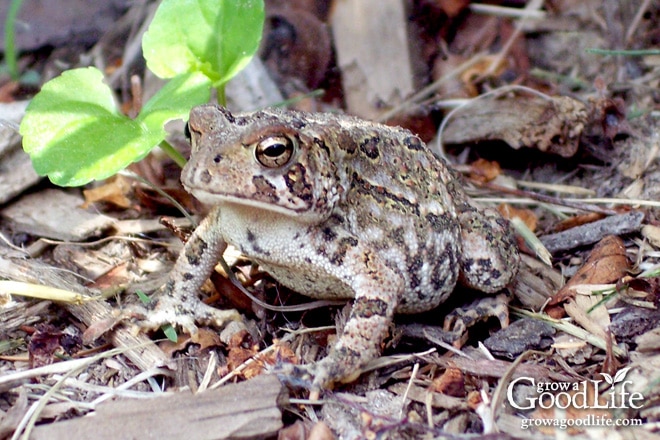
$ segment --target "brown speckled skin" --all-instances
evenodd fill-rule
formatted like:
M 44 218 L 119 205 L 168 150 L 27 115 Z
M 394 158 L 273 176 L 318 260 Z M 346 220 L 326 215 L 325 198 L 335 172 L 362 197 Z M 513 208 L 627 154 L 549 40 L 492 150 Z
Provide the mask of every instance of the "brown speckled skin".
M 237 316 L 201 305 L 194 294 L 210 274 L 226 243 L 231 243 L 283 284 L 303 294 L 317 298 L 354 298 L 353 309 L 340 338 L 327 356 L 311 368 L 316 388 L 330 386 L 332 382 L 353 379 L 365 363 L 377 357 L 394 313 L 414 313 L 432 309 L 447 299 L 458 281 L 490 294 L 503 288 L 516 274 L 519 258 L 506 221 L 492 210 L 480 211 L 472 206 L 454 175 L 416 136 L 407 131 L 336 114 L 317 114 L 271 109 L 249 114 L 232 114 L 220 107 L 205 104 L 191 110 L 189 125 L 193 147 L 191 158 L 182 175 L 183 185 L 198 199 L 215 207 L 186 244 L 150 322 L 172 322 L 194 332 L 195 322 L 218 324 Z

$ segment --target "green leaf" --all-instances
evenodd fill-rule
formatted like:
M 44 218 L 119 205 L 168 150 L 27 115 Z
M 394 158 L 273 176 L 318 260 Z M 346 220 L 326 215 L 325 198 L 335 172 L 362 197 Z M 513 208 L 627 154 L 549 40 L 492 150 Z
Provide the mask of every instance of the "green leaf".
M 187 120 L 190 110 L 194 106 L 208 102 L 210 95 L 210 81 L 203 73 L 192 73 L 175 77 L 163 87 L 145 104 L 136 121 L 142 122 L 150 132 L 159 132 L 163 140 L 165 136 L 164 124 L 170 120 L 179 119 Z
M 92 180 L 107 178 L 134 162 L 140 160 L 165 138 L 164 122 L 176 118 L 185 118 L 191 107 L 207 100 L 209 95 L 209 81 L 200 74 L 183 76 L 174 79 L 149 102 L 136 120 L 132 120 L 117 111 L 111 90 L 103 82 L 103 74 L 93 67 L 67 71 L 45 84 L 29 105 L 20 127 L 24 149 L 31 157 L 34 167 L 38 174 L 48 176 L 53 183 L 63 186 L 73 186 L 82 185 Z M 171 93 L 172 102 L 165 102 L 166 93 Z
M 141 302 L 143 303 L 141 304 L 147 305 L 151 302 L 151 298 L 146 294 L 140 290 L 138 290 L 137 289 L 136 294 Z
M 178 336 L 175 328 L 170 324 L 166 324 L 161 327 L 161 329 L 165 335 L 168 340 L 176 344 L 178 340 Z
M 143 38 L 143 52 L 149 68 L 158 76 L 168 78 L 184 73 L 193 72 L 202 72 L 210 79 L 216 88 L 225 83 L 246 65 L 257 51 L 261 37 L 264 19 L 264 7 L 263 0 L 163 0 Z

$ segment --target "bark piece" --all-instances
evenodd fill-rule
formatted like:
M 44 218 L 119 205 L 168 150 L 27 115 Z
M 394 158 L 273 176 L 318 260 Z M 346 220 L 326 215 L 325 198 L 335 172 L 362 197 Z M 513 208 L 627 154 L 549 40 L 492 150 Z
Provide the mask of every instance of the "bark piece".
M 22 198 L 2 211 L 2 215 L 12 226 L 16 230 L 39 236 L 68 241 L 80 241 L 95 235 L 112 226 L 114 219 L 107 216 L 87 211 L 79 207 L 85 202 L 82 198 L 57 190 L 51 189 L 28 195 Z
M 20 101 L 0 104 L 0 204 L 5 203 L 41 179 L 34 170 L 29 156 L 23 151 L 18 130 L 18 125 L 24 114 L 29 101 Z
M 111 440 L 131 438 L 186 439 L 218 439 L 225 438 L 240 439 L 271 438 L 282 427 L 281 412 L 278 405 L 283 398 L 284 388 L 275 376 L 264 375 L 246 382 L 228 385 L 221 388 L 194 395 L 187 393 L 174 393 L 149 400 L 119 400 L 100 405 L 93 417 L 78 418 L 36 427 L 30 438 L 34 440 L 44 439 L 53 440 L 77 438 L 93 438 L 97 440 Z
M 568 250 L 597 242 L 607 235 L 620 235 L 636 231 L 640 229 L 645 213 L 636 211 L 624 214 L 612 216 L 607 218 L 567 230 L 559 233 L 546 235 L 539 238 L 548 251 L 552 253 Z
M 330 18 L 338 63 L 341 70 L 345 97 L 349 113 L 368 119 L 376 119 L 382 107 L 382 103 L 396 104 L 414 91 L 411 57 L 408 44 L 407 19 L 403 0 L 378 0 L 346 1 L 335 1 Z
M 474 143 L 486 140 L 502 140 L 515 149 L 526 147 L 536 148 L 541 151 L 557 154 L 564 157 L 572 157 L 577 150 L 581 134 L 584 129 L 588 117 L 585 105 L 571 98 L 562 96 L 549 98 L 520 96 L 508 97 L 487 96 L 481 97 L 465 106 L 453 114 L 441 136 L 444 144 L 452 144 Z
M 548 323 L 532 319 L 522 319 L 499 331 L 485 340 L 484 344 L 494 355 L 506 357 L 510 359 L 514 359 L 527 350 L 545 350 L 552 344 L 555 331 Z

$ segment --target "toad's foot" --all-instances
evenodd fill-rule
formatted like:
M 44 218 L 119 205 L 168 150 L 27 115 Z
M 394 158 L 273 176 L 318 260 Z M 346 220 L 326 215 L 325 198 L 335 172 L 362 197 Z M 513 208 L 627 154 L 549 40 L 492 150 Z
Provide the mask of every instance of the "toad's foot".
M 170 296 L 162 296 L 156 300 L 155 305 L 139 306 L 133 306 L 124 311 L 124 317 L 133 319 L 138 318 L 138 325 L 143 329 L 154 330 L 168 324 L 178 327 L 191 335 L 196 336 L 198 329 L 197 325 L 206 325 L 218 328 L 224 327 L 228 321 L 241 320 L 241 316 L 235 309 L 221 310 L 207 305 L 195 297 L 189 298 L 184 301 Z
M 502 328 L 508 327 L 509 323 L 508 303 L 509 299 L 506 294 L 501 294 L 494 297 L 485 297 L 477 300 L 465 307 L 456 309 L 449 313 L 445 319 L 443 330 L 449 332 L 453 345 L 458 348 L 465 344 L 468 336 L 467 329 L 479 322 L 494 317 L 498 319 Z
M 348 383 L 356 380 L 363 372 L 359 365 L 354 365 L 349 368 L 347 366 L 350 360 L 344 358 L 340 361 L 335 360 L 333 356 L 329 356 L 318 362 L 306 365 L 298 365 L 287 363 L 280 364 L 272 368 L 270 372 L 276 374 L 283 383 L 293 388 L 301 388 L 309 390 L 309 396 L 310 400 L 318 400 L 322 391 L 332 389 L 333 385 L 337 383 Z

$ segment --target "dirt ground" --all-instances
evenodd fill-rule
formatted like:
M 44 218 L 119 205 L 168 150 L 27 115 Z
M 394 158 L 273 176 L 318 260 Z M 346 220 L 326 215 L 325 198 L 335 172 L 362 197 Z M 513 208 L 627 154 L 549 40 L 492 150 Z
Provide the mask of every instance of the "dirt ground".
M 4 57 L 0 67 L 0 438 L 283 438 L 460 438 L 477 435 L 510 438 L 574 436 L 581 438 L 655 438 L 660 418 L 660 153 L 660 4 L 651 1 L 571 0 L 473 2 L 465 0 L 266 1 L 266 17 L 258 58 L 226 86 L 228 109 L 247 112 L 286 101 L 290 108 L 315 112 L 341 112 L 411 130 L 463 176 L 466 190 L 479 206 L 496 208 L 512 225 L 522 257 L 517 279 L 506 288 L 509 318 L 480 315 L 473 292 L 459 286 L 449 301 L 431 312 L 396 317 L 381 352 L 352 383 L 341 384 L 312 402 L 304 383 L 273 375 L 284 364 L 310 364 L 324 357 L 348 318 L 349 306 L 311 304 L 305 293 L 288 290 L 231 246 L 225 255 L 232 277 L 220 265 L 200 294 L 213 307 L 239 310 L 243 323 L 219 328 L 201 326 L 195 338 L 181 331 L 175 344 L 162 331 L 149 333 L 119 318 L 125 307 L 162 286 L 193 225 L 180 208 L 201 219 L 209 210 L 185 191 L 179 180 L 181 168 L 158 149 L 129 167 L 129 172 L 80 187 L 60 188 L 35 172 L 16 132 L 27 105 L 43 84 L 74 67 L 95 66 L 102 70 L 122 111 L 129 114 L 163 85 L 146 69 L 139 43 L 158 3 L 149 1 L 24 0 L 15 23 L 18 79 L 7 73 L 7 39 L 0 37 Z M 469 311 L 461 318 L 472 324 L 463 340 L 448 339 L 444 318 L 457 307 Z M 169 125 L 169 142 L 187 158 L 190 148 L 180 122 Z M 4 24 L 11 2 L 0 3 L 0 19 Z M 271 306 L 298 306 L 287 312 Z M 244 297 L 244 288 L 258 299 Z

